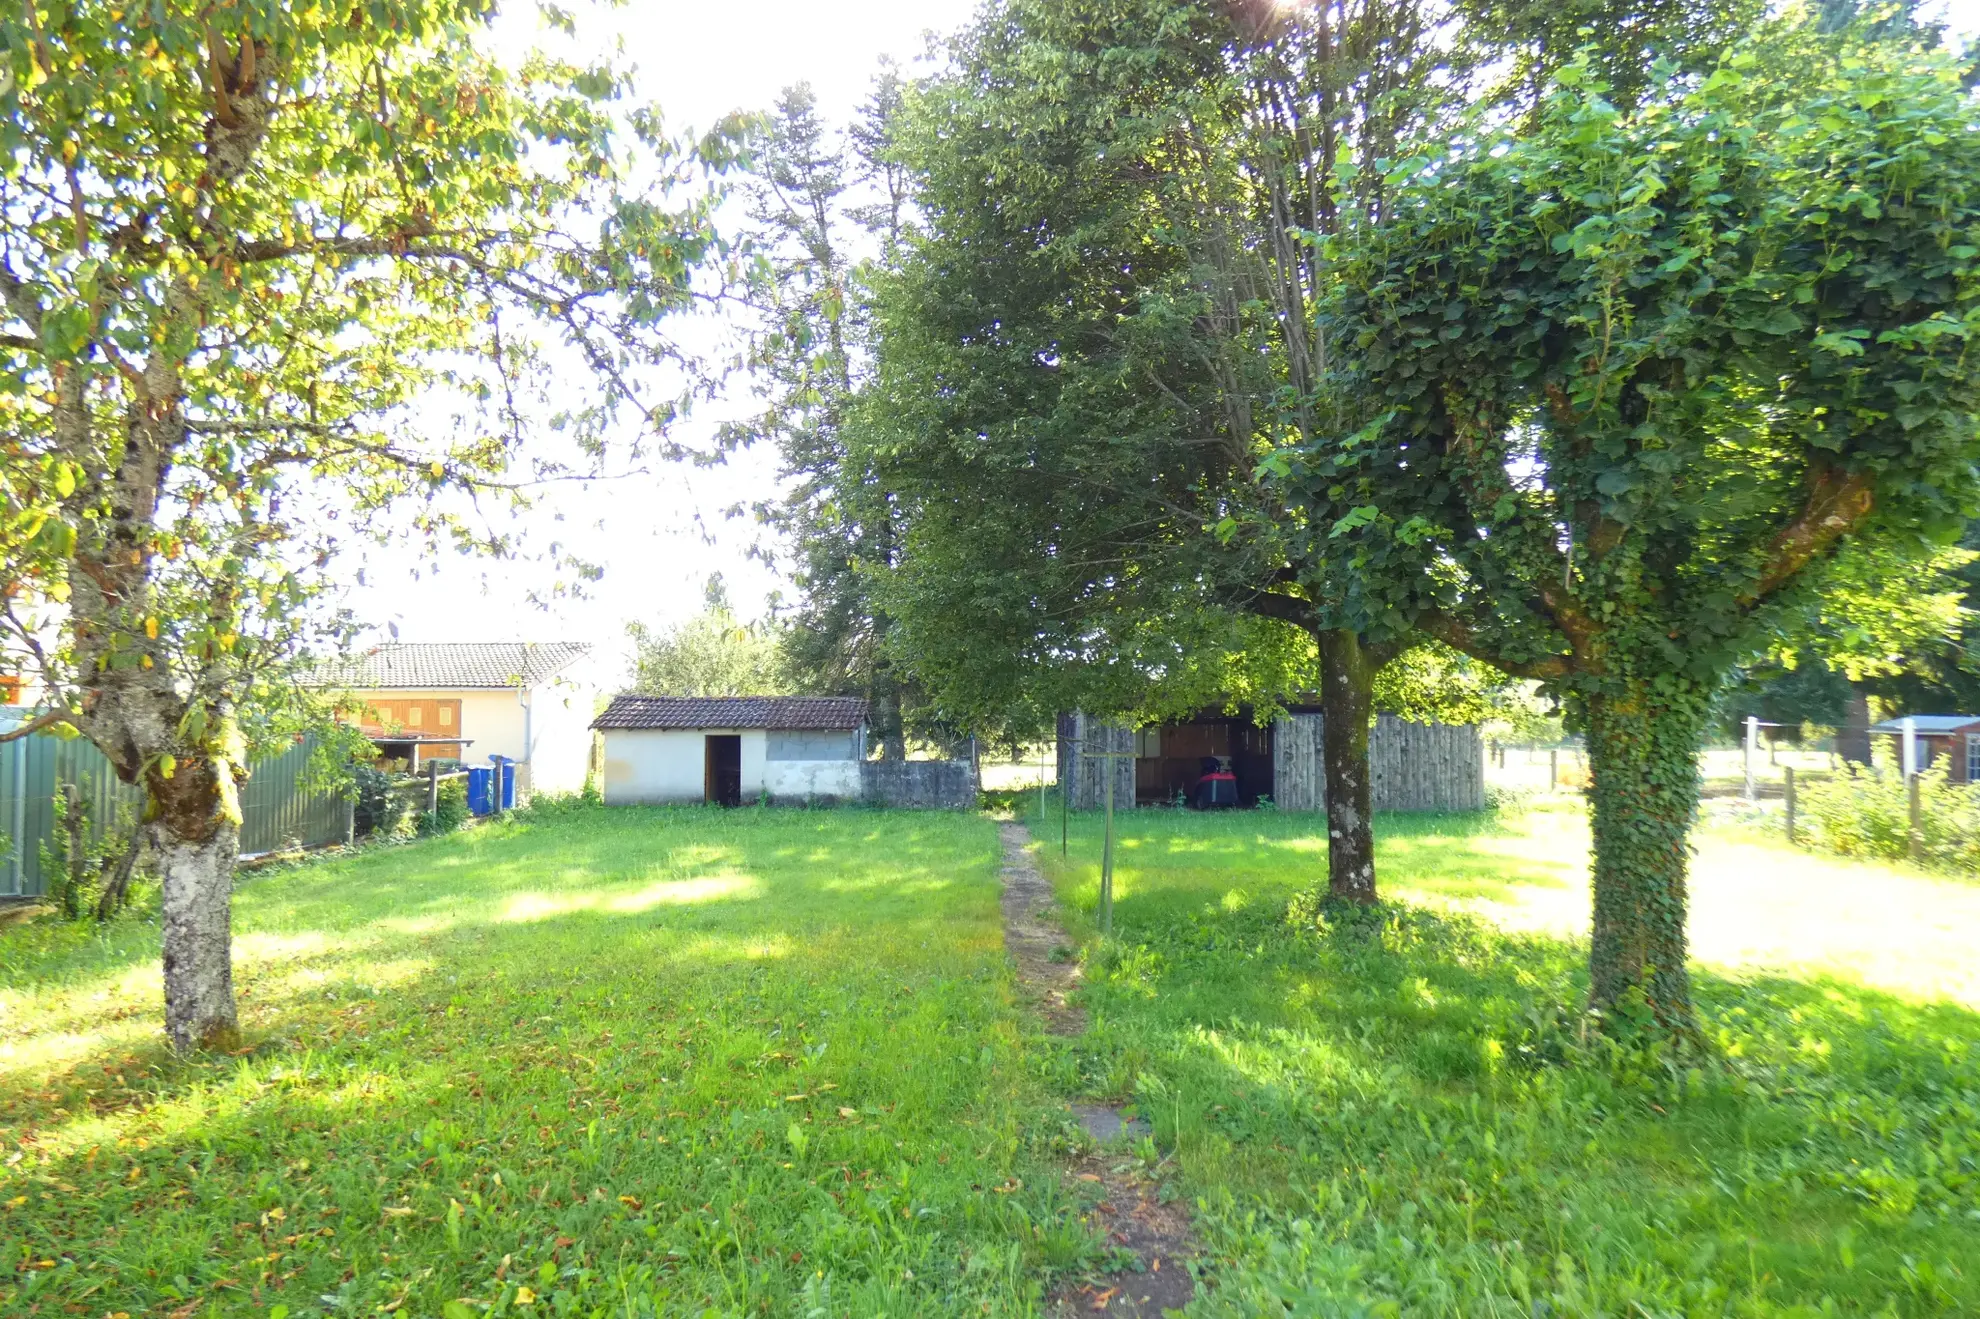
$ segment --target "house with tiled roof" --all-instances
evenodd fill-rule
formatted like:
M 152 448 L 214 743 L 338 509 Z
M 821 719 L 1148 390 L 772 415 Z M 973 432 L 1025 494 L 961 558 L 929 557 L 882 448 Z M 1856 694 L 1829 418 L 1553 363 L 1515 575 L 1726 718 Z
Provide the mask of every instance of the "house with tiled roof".
M 601 688 L 589 644 L 573 642 L 387 643 L 332 660 L 317 669 L 316 681 L 339 692 L 385 760 L 413 770 L 436 758 L 483 765 L 493 756 L 516 762 L 518 787 L 525 791 L 574 792 L 584 787 L 594 739 L 589 727 Z
M 607 804 L 703 803 L 729 805 L 764 799 L 792 802 L 852 799 L 862 795 L 862 766 L 866 756 L 867 701 L 848 697 L 695 697 L 618 695 L 592 724 L 604 743 L 602 789 Z

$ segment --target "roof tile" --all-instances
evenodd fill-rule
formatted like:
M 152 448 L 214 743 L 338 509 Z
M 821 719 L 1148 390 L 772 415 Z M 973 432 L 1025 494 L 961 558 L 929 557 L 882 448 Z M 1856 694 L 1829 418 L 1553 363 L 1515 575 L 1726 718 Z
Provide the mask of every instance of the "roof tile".
M 397 643 L 376 646 L 360 654 L 337 658 L 320 667 L 316 676 L 321 683 L 360 690 L 409 689 L 509 688 L 538 685 L 570 667 L 590 652 L 589 644 L 574 642 L 503 642 L 495 643 Z
M 723 728 L 786 730 L 850 731 L 859 728 L 866 720 L 867 701 L 854 697 L 691 697 L 619 695 L 591 725 L 598 730 L 647 730 Z

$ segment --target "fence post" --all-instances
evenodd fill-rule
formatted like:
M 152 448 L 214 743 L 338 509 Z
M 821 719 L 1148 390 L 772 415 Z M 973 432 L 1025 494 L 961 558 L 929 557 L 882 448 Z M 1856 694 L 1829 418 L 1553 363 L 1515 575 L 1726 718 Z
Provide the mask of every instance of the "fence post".
M 1038 797 L 1039 801 L 1041 825 L 1048 819 L 1046 799 L 1046 759 L 1044 749 L 1041 745 L 1040 776 Z
M 1790 846 L 1796 843 L 1796 816 L 1797 804 L 1795 766 L 1789 765 L 1784 768 L 1785 790 L 1785 814 L 1786 836 Z
M 1909 821 L 1909 850 L 1911 859 L 1915 862 L 1923 862 L 1923 846 L 1921 800 L 1921 780 L 1914 774 L 1907 780 Z
M 1745 732 L 1743 762 L 1745 784 L 1744 791 L 1746 802 L 1751 803 L 1757 802 L 1756 757 L 1759 732 L 1759 721 L 1756 715 L 1748 715 L 1745 721 Z
M 1112 867 L 1114 832 L 1113 820 L 1115 789 L 1112 767 L 1113 761 L 1111 757 L 1105 762 L 1107 773 L 1104 786 L 1105 822 L 1102 871 L 1099 904 L 1099 924 L 1102 934 L 1111 934 L 1113 897 Z
M 429 816 L 437 818 L 439 786 L 439 766 L 437 758 L 428 760 L 426 766 L 428 783 L 427 788 L 427 812 Z
M 1558 790 L 1559 783 L 1558 776 L 1558 762 L 1559 752 L 1558 748 L 1551 748 L 1549 757 L 1550 771 L 1549 794 Z
M 345 845 L 350 848 L 355 846 L 355 811 L 356 799 L 354 795 L 345 799 L 346 812 L 345 831 Z

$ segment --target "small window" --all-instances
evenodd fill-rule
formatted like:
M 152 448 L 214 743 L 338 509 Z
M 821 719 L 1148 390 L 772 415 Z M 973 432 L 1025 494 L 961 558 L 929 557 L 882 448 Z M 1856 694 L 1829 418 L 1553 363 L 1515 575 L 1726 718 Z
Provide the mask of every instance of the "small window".
M 1980 734 L 1968 733 L 1966 740 L 1966 762 L 1967 770 L 1966 779 L 1969 784 L 1980 784 Z
M 438 710 L 438 724 L 442 727 L 451 727 L 453 723 L 453 710 L 451 706 L 443 705 Z
M 417 727 L 421 725 L 423 712 L 418 704 L 410 704 L 407 709 L 406 724 L 412 727 Z
M 1139 758 L 1158 758 L 1162 755 L 1161 746 L 1161 726 L 1148 726 L 1137 730 L 1135 742 L 1135 755 Z

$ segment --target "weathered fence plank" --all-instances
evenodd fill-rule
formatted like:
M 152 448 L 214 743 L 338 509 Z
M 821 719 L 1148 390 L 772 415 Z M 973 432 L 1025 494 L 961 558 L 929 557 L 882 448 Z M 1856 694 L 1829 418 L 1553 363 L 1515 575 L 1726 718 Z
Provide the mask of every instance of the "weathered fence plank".
M 1418 724 L 1383 713 L 1370 732 L 1371 790 L 1374 810 L 1402 812 L 1475 811 L 1485 808 L 1483 744 L 1476 726 Z M 1079 712 L 1060 718 L 1060 782 L 1068 784 L 1074 809 L 1096 809 L 1103 798 L 1103 773 L 1116 772 L 1116 803 L 1134 801 L 1133 760 L 1103 760 L 1096 752 L 1132 750 L 1134 730 L 1102 724 Z M 1287 811 L 1318 811 L 1326 808 L 1322 714 L 1302 713 L 1282 717 L 1273 726 L 1273 805 Z

